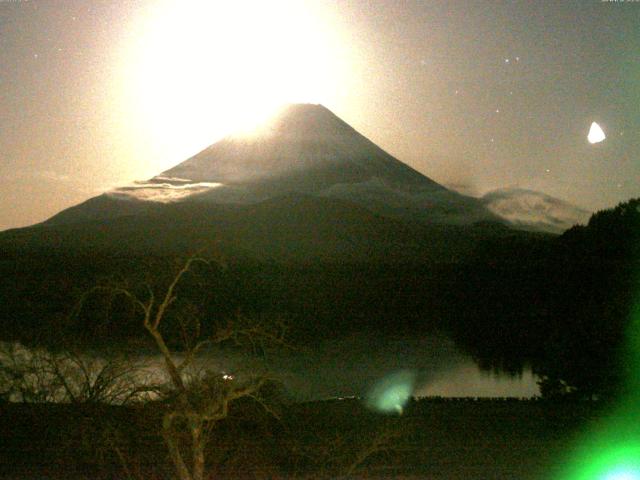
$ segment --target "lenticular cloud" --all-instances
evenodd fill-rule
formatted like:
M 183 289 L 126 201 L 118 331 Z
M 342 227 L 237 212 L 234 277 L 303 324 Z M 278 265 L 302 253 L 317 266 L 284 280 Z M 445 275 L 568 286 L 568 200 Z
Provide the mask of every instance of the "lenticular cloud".
M 127 200 L 135 199 L 140 200 L 167 203 L 178 201 L 193 195 L 203 193 L 223 185 L 219 183 L 207 182 L 185 183 L 189 180 L 185 180 L 177 185 L 175 183 L 136 182 L 132 185 L 118 188 L 108 193 L 110 196 Z

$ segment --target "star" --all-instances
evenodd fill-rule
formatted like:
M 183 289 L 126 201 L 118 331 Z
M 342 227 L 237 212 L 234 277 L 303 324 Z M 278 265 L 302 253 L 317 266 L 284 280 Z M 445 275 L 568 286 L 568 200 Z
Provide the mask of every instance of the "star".
M 508 58 L 506 58 L 504 59 L 505 63 L 509 63 L 510 61 L 510 59 Z
M 500 109 L 496 109 L 495 112 L 496 113 L 500 113 Z

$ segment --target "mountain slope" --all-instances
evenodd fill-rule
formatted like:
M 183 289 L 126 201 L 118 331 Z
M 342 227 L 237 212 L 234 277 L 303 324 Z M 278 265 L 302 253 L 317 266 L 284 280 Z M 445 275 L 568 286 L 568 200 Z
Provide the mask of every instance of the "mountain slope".
M 162 173 L 159 178 L 177 177 L 197 182 L 217 182 L 227 185 L 248 185 L 255 188 L 259 185 L 268 185 L 272 188 L 294 189 L 308 193 L 316 193 L 336 183 L 356 183 L 365 182 L 377 177 L 392 186 L 407 188 L 430 188 L 443 190 L 444 188 L 396 159 L 367 139 L 323 106 L 319 105 L 289 105 L 255 133 L 228 137 L 216 143 L 193 157 Z
M 176 203 L 138 203 L 139 211 L 115 218 L 87 217 L 82 221 L 52 223 L 0 233 L 0 251 L 19 256 L 40 252 L 79 253 L 113 255 L 188 255 L 202 247 L 213 245 L 231 263 L 262 262 L 291 264 L 328 263 L 402 263 L 451 262 L 470 254 L 479 238 L 505 235 L 508 230 L 489 228 L 482 226 L 429 225 L 405 222 L 376 214 L 363 207 L 344 200 L 297 194 L 288 194 L 254 204 L 244 205 L 188 201 Z M 124 202 L 99 196 L 97 202 Z
M 119 188 L 64 211 L 48 220 L 47 224 L 71 223 L 91 219 L 105 219 L 145 212 L 150 204 L 193 201 L 217 204 L 253 204 L 292 193 L 342 200 L 365 207 L 372 212 L 394 218 L 419 222 L 463 225 L 487 220 L 500 221 L 499 217 L 488 211 L 478 200 L 447 189 L 396 159 L 359 133 L 323 106 L 302 104 L 287 106 L 268 123 L 252 134 L 232 135 L 217 142 L 191 158 L 147 181 Z

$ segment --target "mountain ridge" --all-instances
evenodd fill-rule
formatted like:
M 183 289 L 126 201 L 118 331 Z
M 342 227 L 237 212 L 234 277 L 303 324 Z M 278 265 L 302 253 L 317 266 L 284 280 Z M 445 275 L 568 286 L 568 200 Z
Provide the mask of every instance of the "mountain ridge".
M 353 181 L 366 181 L 375 176 L 383 177 L 385 181 L 398 183 L 402 186 L 429 186 L 439 189 L 445 188 L 393 157 L 322 105 L 304 104 L 292 104 L 283 108 L 268 122 L 252 134 L 233 134 L 211 145 L 189 159 L 161 173 L 161 177 L 190 179 L 194 182 L 219 182 L 223 184 L 251 184 L 262 178 L 272 179 L 285 175 L 297 174 L 301 170 L 312 170 L 318 177 L 315 182 L 307 182 L 317 188 L 325 184 L 327 176 L 330 180 Z M 340 170 L 327 172 L 336 168 Z
M 395 158 L 358 132 L 324 106 L 307 104 L 293 104 L 287 106 L 254 133 L 230 135 L 211 145 L 192 157 L 148 180 L 117 188 L 63 211 L 44 222 L 49 225 L 97 219 L 117 218 L 122 215 L 145 214 L 150 204 L 192 201 L 216 204 L 255 204 L 290 193 L 342 200 L 365 207 L 374 213 L 406 221 L 463 225 L 483 221 L 502 221 L 499 217 L 490 212 L 477 200 L 448 189 Z

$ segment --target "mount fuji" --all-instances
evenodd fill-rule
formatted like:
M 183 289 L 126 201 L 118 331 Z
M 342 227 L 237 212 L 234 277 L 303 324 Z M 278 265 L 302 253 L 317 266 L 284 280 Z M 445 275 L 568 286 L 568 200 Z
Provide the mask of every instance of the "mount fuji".
M 365 208 L 372 213 L 390 218 L 430 224 L 465 225 L 481 221 L 502 221 L 477 199 L 465 196 L 442 186 L 398 160 L 359 133 L 324 106 L 307 104 L 293 104 L 283 108 L 267 123 L 255 132 L 228 136 L 185 161 L 146 181 L 118 188 L 61 212 L 44 223 L 50 225 L 75 223 L 90 220 L 107 219 L 142 213 L 157 204 L 180 203 L 203 203 L 221 205 L 254 205 L 283 196 L 300 195 L 345 202 Z
M 192 253 L 207 245 L 216 244 L 226 258 L 241 262 L 270 262 L 291 264 L 328 263 L 394 263 L 455 262 L 474 253 L 479 242 L 492 238 L 526 234 L 523 230 L 556 232 L 575 217 L 564 215 L 559 222 L 553 209 L 553 222 L 539 222 L 538 202 L 520 202 L 517 211 L 509 210 L 501 199 L 471 197 L 446 188 L 393 157 L 321 105 L 295 104 L 286 107 L 256 131 L 228 136 L 188 159 L 148 180 L 117 188 L 62 211 L 41 224 L 0 233 L 0 248 L 22 254 L 26 251 L 102 252 L 108 255 L 156 255 Z M 523 222 L 518 222 L 523 210 L 537 209 Z
M 467 285 L 483 285 L 476 290 L 483 295 L 485 281 L 496 275 L 493 262 L 488 267 L 489 277 L 484 277 L 484 260 L 506 257 L 508 268 L 519 270 L 523 256 L 542 257 L 552 236 L 511 228 L 513 224 L 489 209 L 506 212 L 503 204 L 467 196 L 444 187 L 391 156 L 320 105 L 289 105 L 257 132 L 228 136 L 187 160 L 145 181 L 115 189 L 61 212 L 39 225 L 0 232 L 0 298 L 0 329 L 7 338 L 31 338 L 39 332 L 56 330 L 77 300 L 76 295 L 99 284 L 122 281 L 131 285 L 164 281 L 173 262 L 196 253 L 223 259 L 227 267 L 209 279 L 215 287 L 216 315 L 231 315 L 236 307 L 253 312 L 291 316 L 302 337 L 373 326 L 389 332 L 416 327 L 426 332 L 464 305 Z M 139 324 L 132 321 L 128 313 L 107 311 L 104 322 L 91 315 L 69 321 L 81 339 L 105 343 L 139 335 Z

